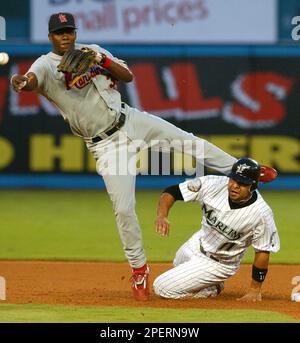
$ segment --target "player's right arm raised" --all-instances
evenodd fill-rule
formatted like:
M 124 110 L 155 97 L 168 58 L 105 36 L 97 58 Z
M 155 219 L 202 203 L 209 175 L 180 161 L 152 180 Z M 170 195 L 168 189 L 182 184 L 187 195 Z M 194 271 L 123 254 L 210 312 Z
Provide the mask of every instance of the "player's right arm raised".
M 31 72 L 30 72 L 26 75 L 16 74 L 12 76 L 11 81 L 12 86 L 13 88 L 16 92 L 20 92 L 22 90 L 28 91 L 32 91 L 36 89 L 38 85 L 38 81 L 37 78 L 35 74 Z

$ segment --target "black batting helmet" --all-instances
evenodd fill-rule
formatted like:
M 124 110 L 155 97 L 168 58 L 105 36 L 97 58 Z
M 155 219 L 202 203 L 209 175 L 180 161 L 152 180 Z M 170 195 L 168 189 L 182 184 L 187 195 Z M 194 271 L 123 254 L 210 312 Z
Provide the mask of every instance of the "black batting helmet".
M 235 162 L 232 167 L 232 169 L 229 175 L 228 176 L 234 180 L 240 183 L 248 185 L 252 185 L 251 189 L 253 190 L 256 189 L 259 181 L 261 169 L 260 165 L 254 160 L 249 158 L 241 158 Z

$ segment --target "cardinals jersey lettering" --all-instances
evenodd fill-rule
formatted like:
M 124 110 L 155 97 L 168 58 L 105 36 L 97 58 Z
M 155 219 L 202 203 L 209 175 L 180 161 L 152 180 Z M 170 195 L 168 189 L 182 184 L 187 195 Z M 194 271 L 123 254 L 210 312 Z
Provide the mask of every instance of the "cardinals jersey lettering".
M 89 71 L 81 77 L 71 89 L 66 90 L 65 75 L 57 70 L 57 66 L 60 62 L 62 57 L 50 51 L 49 53 L 40 57 L 33 63 L 28 72 L 33 72 L 36 76 L 38 80 L 38 92 L 45 97 L 57 107 L 63 117 L 69 124 L 73 133 L 79 136 L 86 138 L 93 137 L 110 127 L 115 120 L 121 109 L 121 98 L 120 94 L 115 88 L 116 81 L 106 69 L 98 65 L 92 66 Z M 125 62 L 112 56 L 109 52 L 97 45 L 88 45 L 76 44 L 74 48 L 79 49 L 83 47 L 87 47 L 96 51 L 107 55 L 115 62 L 126 68 L 128 68 Z

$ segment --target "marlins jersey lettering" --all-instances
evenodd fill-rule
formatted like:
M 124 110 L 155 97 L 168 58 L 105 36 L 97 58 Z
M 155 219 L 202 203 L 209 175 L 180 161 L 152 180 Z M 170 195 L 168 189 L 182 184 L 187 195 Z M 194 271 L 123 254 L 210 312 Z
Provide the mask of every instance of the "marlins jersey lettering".
M 199 201 L 202 211 L 202 225 L 201 230 L 192 237 L 196 244 L 200 243 L 202 251 L 203 250 L 219 260 L 229 263 L 239 263 L 246 251 L 247 247 L 252 245 L 256 251 L 264 251 L 277 252 L 280 247 L 279 239 L 272 212 L 257 190 L 257 200 L 249 205 L 239 208 L 231 208 L 229 203 L 227 185 L 230 178 L 223 176 L 205 176 L 193 180 L 184 182 L 179 185 L 181 192 L 185 202 L 195 201 Z

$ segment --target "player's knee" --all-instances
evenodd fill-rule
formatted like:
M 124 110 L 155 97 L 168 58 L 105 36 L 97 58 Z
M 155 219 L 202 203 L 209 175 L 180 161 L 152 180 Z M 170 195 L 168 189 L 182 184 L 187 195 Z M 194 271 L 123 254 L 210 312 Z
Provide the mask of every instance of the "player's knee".
M 119 217 L 125 218 L 127 217 L 131 217 L 136 215 L 135 212 L 134 206 L 128 206 L 128 203 L 126 207 L 126 205 L 121 205 L 115 206 L 114 211 L 116 216 Z
M 153 289 L 155 294 L 159 296 L 164 296 L 162 295 L 163 291 L 163 288 L 160 276 L 159 276 L 154 280 L 153 285 Z
M 154 280 L 153 285 L 153 289 L 155 294 L 161 297 L 168 298 L 172 298 L 172 290 L 170 286 L 168 286 L 168 284 L 171 285 L 161 276 L 163 275 L 160 275 Z
M 173 266 L 175 267 L 187 261 L 188 260 L 183 259 L 183 255 L 178 253 L 176 253 L 175 258 L 173 260 Z

